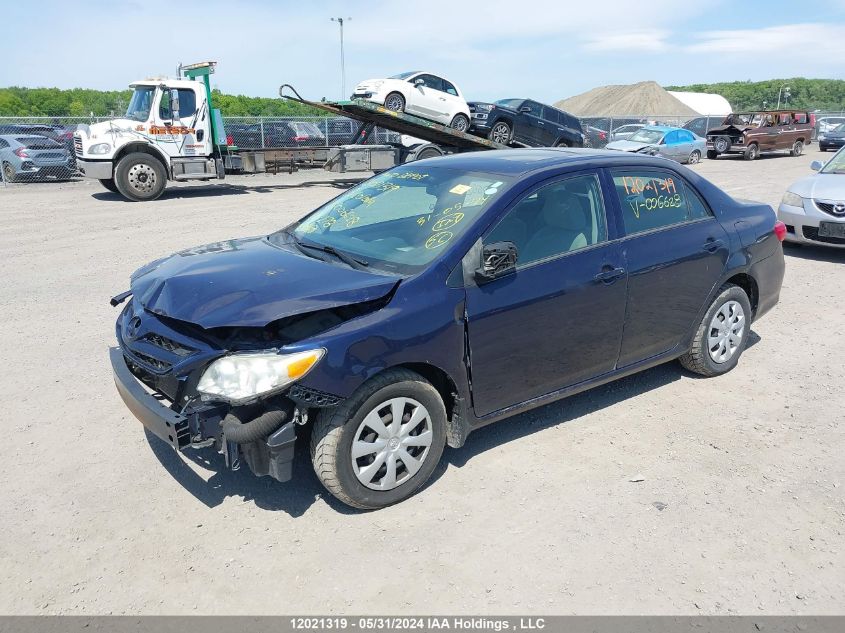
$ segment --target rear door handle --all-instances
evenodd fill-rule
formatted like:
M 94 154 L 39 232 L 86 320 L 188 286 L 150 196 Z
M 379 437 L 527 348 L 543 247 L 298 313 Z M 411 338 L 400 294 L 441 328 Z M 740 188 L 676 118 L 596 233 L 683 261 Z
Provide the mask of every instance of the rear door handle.
M 720 249 L 724 244 L 723 240 L 717 239 L 708 239 L 702 247 L 703 250 L 710 252 L 714 252 Z
M 598 282 L 611 283 L 625 274 L 625 269 L 621 268 L 615 268 L 605 267 L 602 271 L 595 275 L 594 279 Z

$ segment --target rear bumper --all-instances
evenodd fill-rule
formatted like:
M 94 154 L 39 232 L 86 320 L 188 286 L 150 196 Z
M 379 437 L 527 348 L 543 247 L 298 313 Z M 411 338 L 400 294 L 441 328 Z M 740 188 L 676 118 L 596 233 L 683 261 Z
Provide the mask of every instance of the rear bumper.
M 86 160 L 77 157 L 76 163 L 77 167 L 82 174 L 86 177 L 102 180 L 112 179 L 113 175 L 113 163 L 109 160 L 98 161 Z
M 754 316 L 755 321 L 772 309 L 779 301 L 779 297 L 785 273 L 785 261 L 782 247 L 779 243 L 775 253 L 751 266 L 749 273 L 756 282 L 759 295 L 756 310 Z

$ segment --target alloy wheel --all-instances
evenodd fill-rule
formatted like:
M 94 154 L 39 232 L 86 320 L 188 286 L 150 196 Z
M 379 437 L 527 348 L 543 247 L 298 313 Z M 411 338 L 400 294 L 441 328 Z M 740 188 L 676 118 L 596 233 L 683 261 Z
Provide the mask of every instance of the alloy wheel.
M 745 314 L 743 308 L 737 301 L 731 300 L 722 305 L 711 320 L 708 332 L 708 348 L 711 359 L 716 363 L 721 364 L 730 360 L 740 347 L 744 336 L 745 320 Z
M 509 141 L 510 133 L 510 129 L 506 124 L 502 123 L 497 123 L 493 128 L 491 132 L 491 140 L 497 143 L 501 144 L 505 144 Z
M 404 102 L 401 96 L 397 94 L 391 94 L 385 102 L 385 108 L 389 110 L 398 112 L 403 110 L 404 106 Z
M 433 437 L 432 424 L 428 410 L 419 402 L 411 398 L 394 397 L 376 406 L 363 419 L 355 433 L 351 448 L 353 470 L 358 481 L 368 488 L 381 491 L 391 490 L 407 482 L 418 472 L 429 453 Z

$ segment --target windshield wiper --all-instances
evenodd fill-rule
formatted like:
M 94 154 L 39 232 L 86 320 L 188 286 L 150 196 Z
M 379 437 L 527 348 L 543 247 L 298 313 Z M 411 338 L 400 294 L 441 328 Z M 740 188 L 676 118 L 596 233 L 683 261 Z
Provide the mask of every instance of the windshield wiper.
M 330 254 L 334 256 L 351 267 L 359 269 L 370 266 L 368 262 L 362 259 L 354 257 L 343 251 L 337 249 L 331 246 L 305 243 L 297 240 L 297 245 L 302 247 L 320 251 Z

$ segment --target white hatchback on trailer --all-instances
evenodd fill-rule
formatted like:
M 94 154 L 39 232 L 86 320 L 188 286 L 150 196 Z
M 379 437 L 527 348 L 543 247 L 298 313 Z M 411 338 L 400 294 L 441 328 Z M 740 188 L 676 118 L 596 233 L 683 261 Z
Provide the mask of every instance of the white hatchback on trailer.
M 398 112 L 404 112 L 450 126 L 459 131 L 466 132 L 470 122 L 470 110 L 461 92 L 455 84 L 439 76 L 423 71 L 410 71 L 382 79 L 369 79 L 357 84 L 351 99 L 365 99 L 383 105 L 386 109 Z

